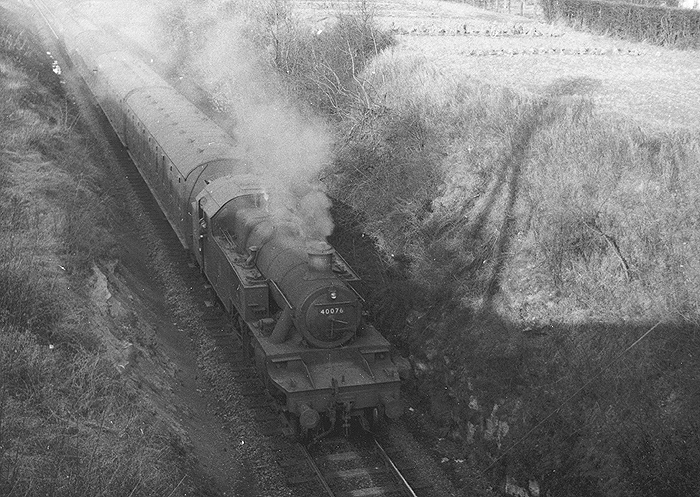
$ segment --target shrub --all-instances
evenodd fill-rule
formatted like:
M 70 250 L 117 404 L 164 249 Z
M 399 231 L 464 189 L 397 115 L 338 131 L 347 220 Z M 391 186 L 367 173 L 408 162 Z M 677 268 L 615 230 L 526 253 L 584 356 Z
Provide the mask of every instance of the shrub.
M 345 109 L 354 105 L 356 100 L 362 101 L 367 98 L 366 91 L 358 77 L 370 60 L 395 42 L 393 38 L 388 32 L 379 29 L 367 4 L 363 2 L 358 13 L 338 14 L 337 19 L 331 26 L 316 33 L 289 29 L 284 34 L 283 39 L 278 31 L 278 39 L 275 50 L 275 67 L 288 78 L 304 100 L 311 103 L 313 107 L 328 115 L 340 117 L 345 113 Z
M 691 49 L 700 47 L 700 12 L 688 9 L 676 9 L 664 6 L 635 5 L 631 3 L 626 3 L 592 0 L 542 0 L 541 3 L 545 17 L 550 22 L 561 19 L 571 26 L 601 34 L 606 34 L 635 41 L 644 41 L 660 45 Z

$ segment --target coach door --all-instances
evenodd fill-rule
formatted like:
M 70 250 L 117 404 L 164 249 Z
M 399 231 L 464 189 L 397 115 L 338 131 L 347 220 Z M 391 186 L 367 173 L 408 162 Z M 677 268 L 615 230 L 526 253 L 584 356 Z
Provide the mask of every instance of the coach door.
M 193 220 L 195 224 L 193 233 L 194 233 L 193 247 L 195 247 L 195 256 L 200 266 L 201 273 L 204 273 L 204 257 L 206 240 L 209 232 L 209 219 L 202 205 L 206 202 L 206 198 L 201 198 L 196 203 L 196 209 L 192 209 L 197 213 Z

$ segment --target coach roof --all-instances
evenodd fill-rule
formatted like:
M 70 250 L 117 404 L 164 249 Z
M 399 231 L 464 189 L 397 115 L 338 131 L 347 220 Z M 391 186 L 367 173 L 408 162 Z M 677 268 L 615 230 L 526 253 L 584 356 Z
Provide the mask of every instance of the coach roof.
M 138 89 L 143 89 L 151 87 L 161 87 L 166 88 L 170 86 L 146 64 L 138 59 L 122 51 L 104 53 L 97 58 L 97 70 L 105 73 L 109 75 L 108 79 L 112 87 L 112 89 L 120 100 L 126 98 L 131 91 Z
M 131 110 L 141 121 L 184 178 L 200 165 L 219 160 L 236 159 L 235 153 L 236 141 L 195 106 L 173 88 L 146 88 L 142 90 L 136 90 L 127 97 L 127 103 Z

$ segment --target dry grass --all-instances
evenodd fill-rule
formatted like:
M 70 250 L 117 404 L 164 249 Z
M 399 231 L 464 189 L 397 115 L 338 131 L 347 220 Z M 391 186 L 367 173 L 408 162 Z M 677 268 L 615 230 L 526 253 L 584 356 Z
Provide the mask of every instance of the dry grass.
M 527 419 L 542 419 L 657 320 L 665 325 L 659 336 L 625 356 L 625 368 L 617 365 L 527 443 L 509 471 L 535 472 L 566 463 L 565 477 L 541 476 L 553 492 L 580 495 L 600 492 L 607 484 L 622 492 L 615 482 L 626 481 L 630 488 L 642 488 L 622 474 L 639 474 L 643 458 L 608 446 L 626 439 L 662 436 L 653 425 L 627 413 L 644 405 L 652 420 L 664 413 L 648 409 L 668 396 L 686 396 L 690 403 L 680 406 L 673 430 L 693 430 L 689 409 L 697 400 L 690 390 L 697 339 L 691 330 L 699 321 L 700 260 L 692 248 L 699 242 L 697 178 L 700 162 L 700 141 L 695 134 L 679 131 L 661 132 L 646 130 L 627 120 L 599 113 L 595 102 L 585 96 L 599 84 L 591 78 L 560 78 L 531 96 L 446 72 L 427 60 L 403 55 L 397 50 L 383 53 L 364 73 L 372 104 L 348 113 L 346 142 L 333 179 L 334 193 L 368 216 L 362 228 L 376 240 L 396 278 L 406 280 L 389 293 L 417 287 L 423 292 L 403 319 L 427 315 L 422 326 L 407 325 L 398 334 L 418 355 L 426 354 L 435 373 L 424 378 L 429 390 L 452 392 L 447 397 L 429 394 L 454 438 L 477 437 L 482 451 L 499 454 L 485 429 L 468 425 L 476 414 L 464 408 L 474 396 L 498 403 L 516 438 L 533 426 Z M 648 467 L 649 488 L 664 493 L 664 466 Z M 637 423 L 636 428 L 619 429 L 596 414 L 601 405 L 624 423 Z M 691 489 L 696 479 L 688 472 L 676 473 L 671 488 Z M 656 450 L 672 452 L 681 439 L 673 437 L 655 445 Z M 695 437 L 678 459 L 691 461 L 700 441 Z M 526 462 L 533 443 L 545 447 L 534 466 Z M 684 343 L 683 367 L 671 366 L 679 341 Z M 518 396 L 536 395 L 532 404 L 493 398 Z M 607 468 L 588 476 L 580 461 Z M 605 433 L 606 443 L 597 443 L 592 426 Z M 388 307 L 396 304 L 395 296 L 378 293 Z M 578 436 L 565 435 L 583 425 Z M 665 382 L 674 376 L 673 388 Z
M 112 242 L 107 232 L 109 220 L 104 206 L 110 199 L 100 192 L 100 174 L 82 137 L 75 131 L 77 119 L 44 52 L 29 32 L 22 31 L 23 21 L 0 10 L 0 110 L 4 118 L 0 126 L 0 324 L 0 493 L 4 496 L 48 495 L 65 496 L 104 495 L 175 495 L 181 475 L 172 469 L 179 463 L 176 452 L 177 444 L 166 427 L 153 420 L 152 414 L 119 373 L 101 337 L 86 290 L 94 262 L 110 256 Z
M 149 413 L 143 411 L 139 402 L 116 373 L 111 362 L 90 351 L 81 351 L 68 358 L 59 350 L 51 350 L 29 333 L 4 331 L 0 336 L 0 373 L 2 380 L 0 391 L 0 412 L 2 416 L 0 463 L 0 488 L 4 495 L 151 495 L 153 491 L 168 492 L 168 468 L 165 461 L 171 441 L 166 428 L 153 422 Z
M 538 94 L 560 78 L 591 78 L 601 83 L 591 95 L 601 111 L 624 115 L 637 120 L 643 126 L 697 128 L 700 123 L 699 81 L 700 61 L 693 52 L 683 52 L 640 43 L 634 43 L 578 32 L 564 26 L 552 26 L 527 18 L 482 10 L 468 5 L 445 2 L 417 2 L 412 0 L 374 4 L 378 25 L 393 29 L 398 36 L 397 54 L 408 57 L 421 56 L 436 62 L 444 72 L 459 78 L 470 76 L 498 85 Z M 293 2 L 300 7 L 300 16 L 322 25 L 335 8 L 344 5 L 331 2 Z M 585 55 L 586 50 L 606 55 Z M 583 55 L 570 55 L 575 51 Z
M 621 48 L 622 52 L 612 52 L 608 44 L 565 47 L 535 42 L 524 44 L 503 41 L 476 44 L 466 43 L 454 53 L 446 46 L 435 43 L 434 53 L 452 53 L 441 61 L 447 70 L 535 94 L 542 93 L 550 85 L 561 79 L 589 78 L 597 83 L 588 94 L 602 111 L 635 119 L 642 125 L 661 129 L 668 126 L 690 129 L 700 129 L 700 96 L 700 90 L 697 75 L 700 70 L 697 57 L 693 53 L 655 50 L 645 47 Z M 529 54 L 529 49 L 542 51 L 565 50 L 598 50 L 601 55 L 587 54 L 576 55 L 556 53 Z M 480 57 L 479 50 L 505 51 Z M 519 50 L 519 55 L 508 55 L 509 50 Z M 477 55 L 469 55 L 476 50 Z
M 416 279 L 439 287 L 447 274 L 459 280 L 478 261 L 480 273 L 488 266 L 483 256 L 494 257 L 492 270 L 506 271 L 509 258 L 528 257 L 514 267 L 538 265 L 546 261 L 552 284 L 561 287 L 575 275 L 593 278 L 587 285 L 598 285 L 605 280 L 612 285 L 638 285 L 661 291 L 654 281 L 667 281 L 662 287 L 680 293 L 661 300 L 634 290 L 644 311 L 601 296 L 609 309 L 591 307 L 591 289 L 583 287 L 580 296 L 589 295 L 584 306 L 598 319 L 628 319 L 651 320 L 675 311 L 670 302 L 691 290 L 694 279 L 685 284 L 668 270 L 673 267 L 695 267 L 694 256 L 686 247 L 692 246 L 694 210 L 698 200 L 693 188 L 684 187 L 697 182 L 698 139 L 687 133 L 656 134 L 640 130 L 636 125 L 597 114 L 594 102 L 576 95 L 598 84 L 588 79 L 564 80 L 545 89 L 546 98 L 533 99 L 505 90 L 443 75 L 430 63 L 389 53 L 379 58 L 366 75 L 375 106 L 352 115 L 348 128 L 354 132 L 352 144 L 342 152 L 343 174 L 337 195 L 369 216 L 367 228 L 385 252 L 411 262 Z M 493 274 L 482 283 L 495 279 L 510 280 Z M 504 235 L 503 229 L 516 230 Z

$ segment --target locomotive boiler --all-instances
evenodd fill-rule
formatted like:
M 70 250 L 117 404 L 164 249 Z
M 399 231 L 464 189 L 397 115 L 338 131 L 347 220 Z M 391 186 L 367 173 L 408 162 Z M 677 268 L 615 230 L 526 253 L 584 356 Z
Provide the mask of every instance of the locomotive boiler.
M 122 142 L 185 249 L 190 250 L 223 306 L 233 319 L 263 381 L 296 432 L 305 435 L 331 430 L 340 419 L 346 428 L 355 416 L 365 425 L 402 415 L 399 374 L 391 359 L 389 343 L 363 316 L 363 299 L 357 291 L 358 276 L 346 262 L 325 240 L 307 239 L 293 215 L 271 214 L 268 200 L 273 194 L 254 164 L 247 163 L 234 136 L 230 136 L 149 67 L 106 36 L 104 32 L 59 2 L 55 7 L 54 27 L 75 69 L 80 74 Z

